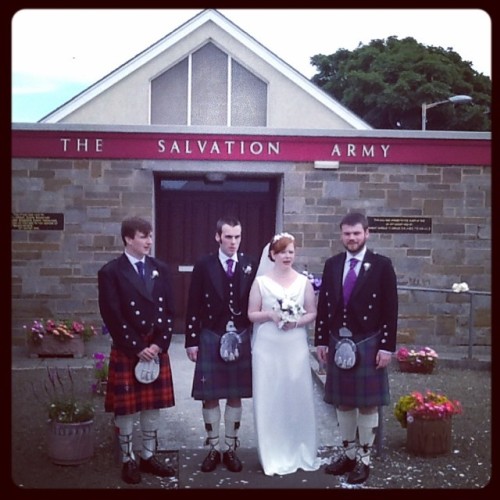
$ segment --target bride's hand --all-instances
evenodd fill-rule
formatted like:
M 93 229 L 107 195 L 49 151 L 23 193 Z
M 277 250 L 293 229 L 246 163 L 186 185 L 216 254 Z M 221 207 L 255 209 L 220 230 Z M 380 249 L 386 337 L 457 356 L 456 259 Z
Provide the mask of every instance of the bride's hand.
M 276 311 L 272 310 L 270 310 L 269 312 L 268 310 L 269 321 L 273 321 L 277 326 L 281 320 L 280 316 Z

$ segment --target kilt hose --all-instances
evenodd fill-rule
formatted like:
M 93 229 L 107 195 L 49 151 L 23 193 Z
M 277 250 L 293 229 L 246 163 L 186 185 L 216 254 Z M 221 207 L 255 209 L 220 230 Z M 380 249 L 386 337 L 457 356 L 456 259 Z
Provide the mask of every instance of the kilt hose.
M 242 398 L 252 398 L 252 373 L 250 339 L 251 327 L 242 335 L 242 343 L 240 347 L 240 357 L 235 361 L 227 362 L 222 359 L 219 351 L 221 336 L 208 329 L 202 329 L 200 336 L 200 342 L 193 380 L 192 395 L 193 399 L 203 401 L 208 400 Z
M 167 352 L 159 354 L 160 370 L 158 379 L 149 384 L 144 384 L 137 381 L 134 374 L 134 368 L 140 358 L 130 357 L 112 347 L 110 352 L 109 373 L 104 407 L 106 412 L 112 412 L 116 415 L 126 415 L 145 410 L 167 408 L 175 405 L 172 375 L 169 356 Z
M 334 363 L 335 345 L 339 339 L 330 335 L 324 398 L 324 402 L 337 406 L 342 405 L 355 407 L 380 406 L 388 405 L 390 401 L 389 385 L 387 368 L 381 369 L 376 369 L 375 360 L 379 345 L 379 335 L 374 336 L 368 340 L 355 336 L 351 339 L 356 343 L 357 351 L 357 361 L 354 367 L 350 369 L 341 369 Z

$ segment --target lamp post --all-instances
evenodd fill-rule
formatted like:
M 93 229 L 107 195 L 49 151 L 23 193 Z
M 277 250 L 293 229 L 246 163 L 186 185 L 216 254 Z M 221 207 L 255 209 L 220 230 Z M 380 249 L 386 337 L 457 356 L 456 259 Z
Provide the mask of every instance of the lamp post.
M 422 103 L 422 130 L 426 130 L 427 113 L 427 109 L 429 109 L 445 103 L 449 103 L 450 102 L 456 104 L 471 102 L 472 98 L 470 96 L 462 95 L 455 95 L 457 96 L 452 96 L 445 100 L 434 102 L 429 104 L 425 103 Z

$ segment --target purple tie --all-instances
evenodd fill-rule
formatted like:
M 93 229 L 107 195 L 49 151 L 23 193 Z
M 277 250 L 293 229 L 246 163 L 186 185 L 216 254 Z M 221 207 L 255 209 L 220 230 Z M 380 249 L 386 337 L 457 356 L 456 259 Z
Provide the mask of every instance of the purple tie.
M 227 269 L 226 273 L 229 278 L 232 278 L 234 274 L 233 267 L 234 262 L 233 259 L 227 259 L 226 264 L 227 262 Z
M 344 305 L 347 305 L 348 302 L 356 281 L 357 276 L 354 269 L 358 261 L 359 260 L 355 258 L 351 258 L 349 262 L 349 270 L 344 281 L 343 289 L 344 301 Z

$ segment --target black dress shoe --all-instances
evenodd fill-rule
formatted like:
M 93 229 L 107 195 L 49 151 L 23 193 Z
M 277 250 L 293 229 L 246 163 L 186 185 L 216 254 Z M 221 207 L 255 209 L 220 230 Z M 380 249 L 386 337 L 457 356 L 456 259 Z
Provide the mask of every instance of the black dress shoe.
M 365 464 L 361 461 L 359 461 L 354 468 L 349 474 L 347 478 L 347 484 L 357 484 L 364 483 L 368 479 L 369 475 L 369 470 L 370 470 L 369 466 Z
M 342 455 L 341 457 L 335 460 L 325 468 L 325 473 L 335 475 L 341 475 L 347 473 L 345 472 L 350 472 L 355 468 L 356 464 L 356 459 L 349 459 L 346 455 Z
M 230 450 L 225 451 L 223 455 L 223 462 L 229 471 L 234 472 L 240 472 L 242 469 L 242 464 L 238 457 L 236 455 L 234 450 L 228 449 Z
M 149 473 L 161 477 L 171 477 L 175 475 L 175 469 L 163 462 L 159 460 L 156 456 L 152 456 L 152 457 L 146 460 L 141 457 L 139 467 L 141 472 Z
M 139 484 L 141 481 L 141 475 L 137 464 L 134 460 L 130 460 L 127 462 L 123 463 L 122 468 L 122 480 L 129 484 Z
M 204 472 L 212 472 L 221 461 L 220 454 L 220 452 L 212 448 L 202 463 L 201 467 L 201 471 Z

